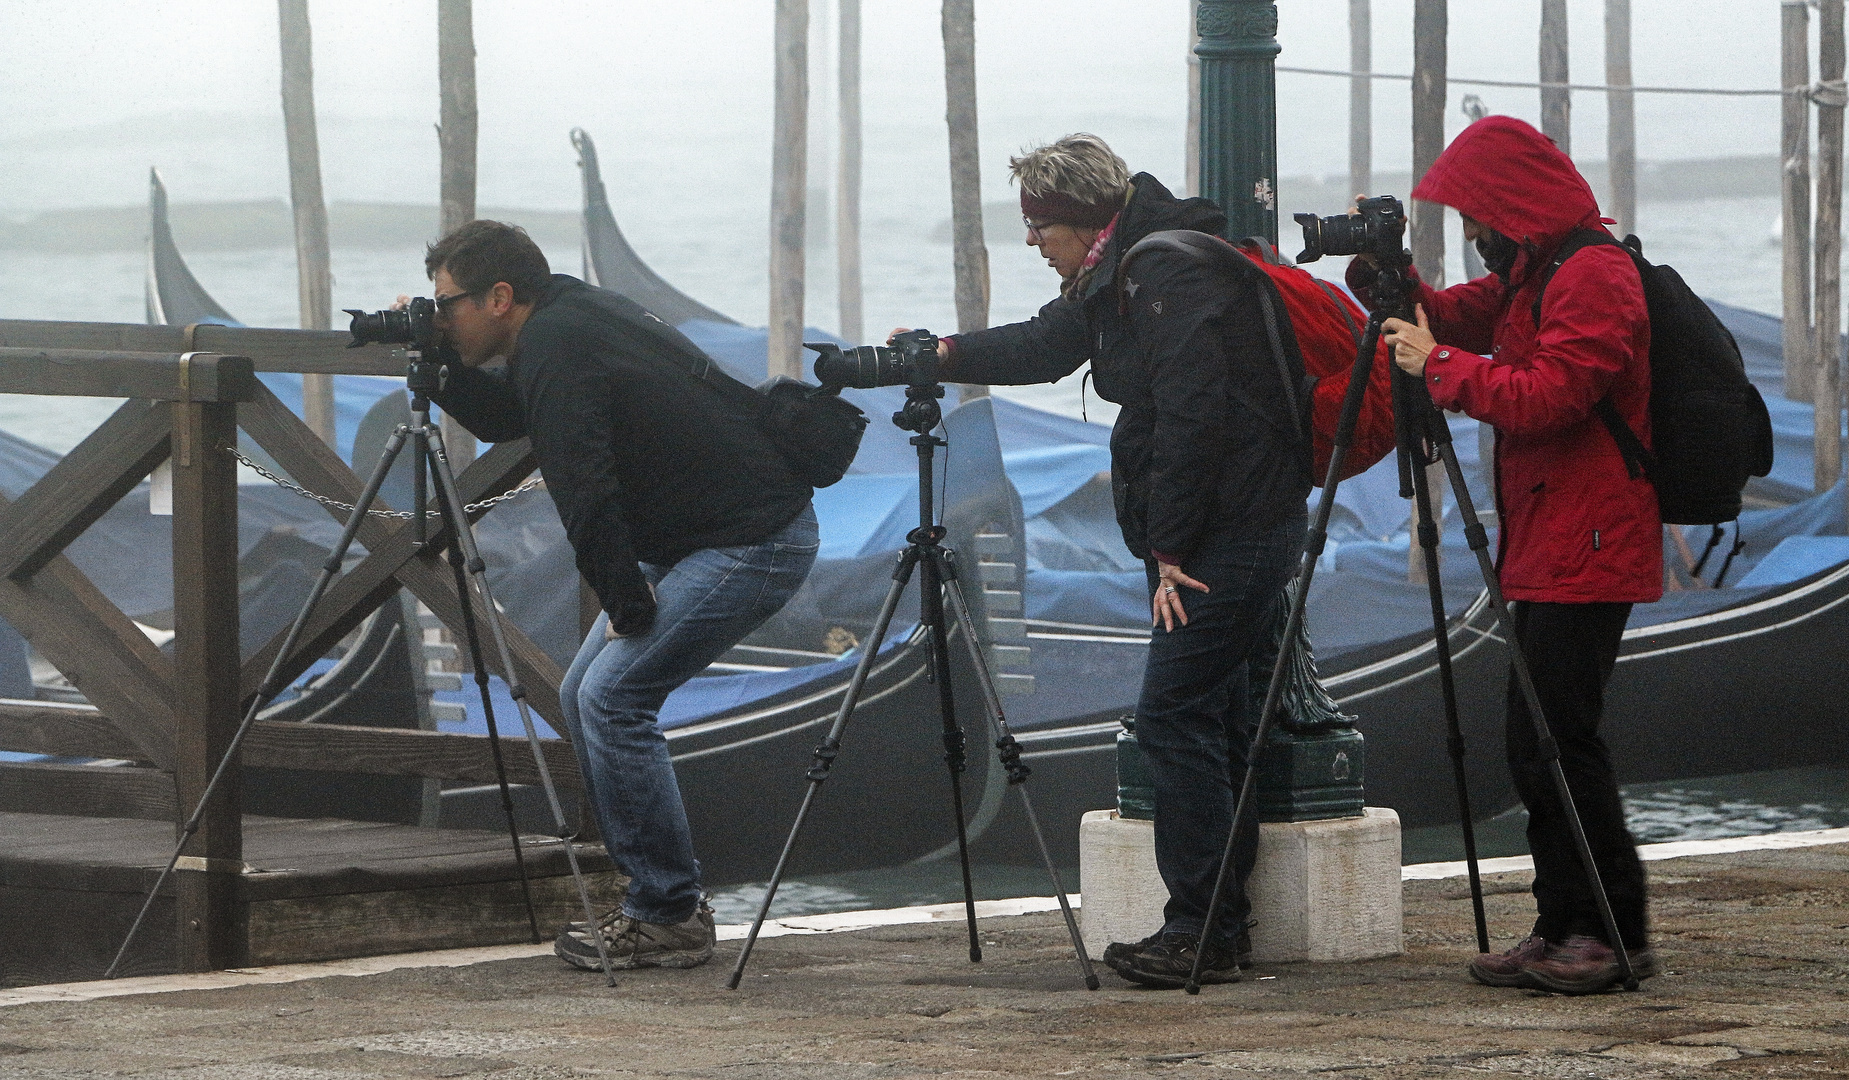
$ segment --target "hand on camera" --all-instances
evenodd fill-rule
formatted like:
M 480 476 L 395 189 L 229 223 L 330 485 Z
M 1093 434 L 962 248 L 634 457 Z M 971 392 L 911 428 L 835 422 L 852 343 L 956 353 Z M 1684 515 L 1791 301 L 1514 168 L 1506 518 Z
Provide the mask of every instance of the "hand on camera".
M 1382 323 L 1382 340 L 1392 348 L 1395 364 L 1412 376 L 1422 377 L 1427 358 L 1436 345 L 1422 305 L 1415 305 L 1416 325 L 1397 318 L 1389 318 Z
M 412 298 L 406 294 L 400 294 L 393 303 L 388 310 L 398 311 L 407 309 Z
M 895 340 L 899 335 L 911 332 L 911 328 L 895 328 L 890 332 L 885 344 L 889 347 L 895 347 Z M 947 359 L 949 355 L 949 344 L 943 339 L 939 339 L 936 350 L 940 360 Z
M 1152 626 L 1159 625 L 1167 632 L 1172 632 L 1177 623 L 1186 627 L 1188 620 L 1179 589 L 1184 587 L 1205 593 L 1210 591 L 1209 586 L 1185 574 L 1177 564 L 1158 563 L 1159 580 L 1152 601 Z

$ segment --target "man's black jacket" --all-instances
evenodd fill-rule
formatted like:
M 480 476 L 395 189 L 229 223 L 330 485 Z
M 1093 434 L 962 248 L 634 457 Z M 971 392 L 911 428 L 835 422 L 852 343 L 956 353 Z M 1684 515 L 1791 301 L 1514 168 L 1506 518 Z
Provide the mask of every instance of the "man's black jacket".
M 447 387 L 434 400 L 480 439 L 494 443 L 528 435 L 582 572 L 620 633 L 646 629 L 655 607 L 637 562 L 668 566 L 699 549 L 758 543 L 782 529 L 808 505 L 812 492 L 757 426 L 752 394 L 730 394 L 693 374 L 705 355 L 690 340 L 623 296 L 556 274 L 519 333 L 516 351 L 503 372 L 453 366 Z
M 1055 300 L 1026 322 L 957 335 L 942 376 L 948 381 L 1001 384 L 1049 382 L 1070 374 L 1089 359 L 1099 395 L 1122 406 L 1111 440 L 1117 514 L 1126 544 L 1141 559 L 1158 552 L 1182 563 L 1210 534 L 1262 530 L 1301 508 L 1312 486 L 1309 448 L 1298 432 L 1255 292 L 1262 275 L 1231 275 L 1183 255 L 1161 250 L 1140 254 L 1122 286 L 1126 311 L 1119 312 L 1118 259 L 1152 231 L 1186 229 L 1219 234 L 1225 215 L 1207 199 L 1178 200 L 1153 175 L 1136 175 L 1133 195 L 1081 297 Z M 1301 360 L 1293 352 L 1288 358 L 1293 380 L 1302 383 Z

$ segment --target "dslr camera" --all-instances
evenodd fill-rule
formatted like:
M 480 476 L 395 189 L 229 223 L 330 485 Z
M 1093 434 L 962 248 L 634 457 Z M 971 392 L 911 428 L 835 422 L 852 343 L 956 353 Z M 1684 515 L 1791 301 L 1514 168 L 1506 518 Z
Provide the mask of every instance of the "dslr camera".
M 816 379 L 824 389 L 857 388 L 864 389 L 904 384 L 913 387 L 929 387 L 938 384 L 938 337 L 921 328 L 894 336 L 892 346 L 861 346 L 844 349 L 832 343 L 804 343 L 804 347 L 818 352 L 813 368 Z
M 429 351 L 434 344 L 436 335 L 434 320 L 436 309 L 435 301 L 430 298 L 417 297 L 412 299 L 401 309 L 388 309 L 370 313 L 355 309 L 344 309 L 352 318 L 349 328 L 352 338 L 347 347 L 354 348 L 371 343 L 402 344 L 419 351 Z
M 1293 218 L 1302 228 L 1304 249 L 1297 257 L 1297 263 L 1313 262 L 1326 255 L 1372 255 L 1384 261 L 1397 259 L 1402 255 L 1406 218 L 1403 204 L 1394 196 L 1376 196 L 1359 200 L 1356 213 L 1323 217 L 1305 213 L 1294 214 Z

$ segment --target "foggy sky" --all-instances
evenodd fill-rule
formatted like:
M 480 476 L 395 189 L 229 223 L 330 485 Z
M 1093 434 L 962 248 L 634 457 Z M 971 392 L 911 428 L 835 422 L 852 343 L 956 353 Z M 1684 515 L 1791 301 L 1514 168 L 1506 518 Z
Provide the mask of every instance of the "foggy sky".
M 482 125 L 480 203 L 570 209 L 579 199 L 565 130 L 582 124 L 642 167 L 726 186 L 768 186 L 772 0 L 476 0 L 475 18 Z M 272 0 L 92 0 L 82 3 L 0 0 L 0 163 L 11 145 L 36 149 L 0 167 L 0 209 L 133 204 L 145 198 L 143 168 L 99 168 L 93 163 L 144 124 L 167 131 L 198 119 L 251 138 L 165 165 L 184 199 L 286 197 L 278 91 L 277 12 Z M 1102 133 L 1137 167 L 1180 182 L 1185 101 L 1186 0 L 977 0 L 984 185 L 989 198 L 1007 198 L 1005 156 L 1025 145 L 1079 129 Z M 310 0 L 328 198 L 435 202 L 435 5 L 431 0 Z M 883 168 L 943 168 L 943 80 L 937 4 L 928 0 L 864 0 L 865 111 L 869 143 L 868 200 L 876 199 Z M 1775 0 L 1635 0 L 1634 67 L 1637 83 L 1769 88 L 1777 84 L 1779 8 Z M 1774 153 L 1777 145 L 1777 99 L 1638 97 L 1639 156 L 1650 159 Z M 1535 78 L 1538 0 L 1453 0 L 1449 71 L 1458 77 Z M 1346 81 L 1280 73 L 1280 174 L 1346 172 Z M 1347 67 L 1347 0 L 1280 0 L 1282 65 Z M 1407 168 L 1408 83 L 1378 82 L 1375 100 L 1376 169 Z M 1410 72 L 1411 0 L 1374 0 L 1376 70 Z M 1571 0 L 1572 80 L 1603 82 L 1602 0 Z M 1575 156 L 1604 157 L 1603 95 L 1574 95 Z M 1535 90 L 1475 90 L 1493 111 L 1538 119 Z M 1461 127 L 1460 89 L 1453 86 L 1447 126 Z M 833 17 L 833 0 L 811 0 L 814 18 Z

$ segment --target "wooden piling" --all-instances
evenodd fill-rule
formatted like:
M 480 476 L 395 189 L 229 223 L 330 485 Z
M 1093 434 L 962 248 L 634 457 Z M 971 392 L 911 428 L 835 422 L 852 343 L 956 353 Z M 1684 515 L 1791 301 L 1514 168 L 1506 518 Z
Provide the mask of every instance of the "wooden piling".
M 1350 63 L 1351 73 L 1349 104 L 1349 194 L 1372 194 L 1372 178 L 1371 47 L 1371 0 L 1349 0 Z
M 1201 39 L 1198 30 L 1199 0 L 1193 0 L 1189 3 L 1187 69 L 1188 114 L 1185 135 L 1185 194 L 1190 197 L 1200 196 L 1201 147 L 1201 61 L 1195 49 Z
M 861 70 L 861 0 L 840 0 L 838 46 L 838 107 L 839 143 L 837 159 L 836 230 L 840 332 L 843 338 L 856 343 L 864 339 L 864 310 L 861 236 L 862 163 Z
M 1840 474 L 1842 462 L 1842 342 L 1841 299 L 1842 219 L 1845 91 L 1844 0 L 1820 0 L 1820 18 L 1818 126 L 1815 346 L 1817 359 L 1813 384 L 1815 491 L 1822 492 L 1834 484 Z
M 1636 232 L 1636 170 L 1635 95 L 1632 89 L 1631 0 L 1606 0 L 1605 25 L 1605 63 L 1608 115 L 1607 135 L 1610 196 L 1607 211 L 1617 221 L 1616 232 L 1621 237 Z
M 1812 324 L 1811 238 L 1812 222 L 1812 178 L 1810 134 L 1809 0 L 1784 0 L 1781 6 L 1781 85 L 1785 92 L 1782 103 L 1781 161 L 1783 292 L 1783 362 L 1786 399 L 1810 403 L 1815 359 Z
M 478 119 L 471 0 L 437 0 L 438 34 L 440 185 L 440 235 L 445 235 L 476 217 Z M 474 459 L 478 448 L 471 433 L 446 413 L 442 417 L 441 426 L 448 455 L 458 471 Z
M 175 785 L 179 815 L 190 816 L 240 723 L 240 656 L 236 466 L 228 450 L 237 441 L 236 402 L 179 400 L 172 403 L 174 640 Z M 184 855 L 190 857 L 176 877 L 179 965 L 182 971 L 216 970 L 243 965 L 247 933 L 239 877 L 242 865 L 241 768 L 231 760 Z
M 313 95 L 312 36 L 306 0 L 279 0 L 282 105 L 284 114 L 297 257 L 300 323 L 303 329 L 327 330 L 331 324 L 331 272 L 326 205 L 322 185 Z M 309 374 L 303 375 L 304 421 L 330 446 L 335 440 L 332 382 L 330 376 Z
M 768 374 L 800 378 L 804 372 L 802 341 L 804 322 L 808 80 L 808 0 L 776 0 L 774 43 L 775 60 L 772 198 L 769 273 L 769 337 Z
M 1412 96 L 1412 170 L 1415 181 L 1423 176 L 1444 149 L 1444 111 L 1448 91 L 1446 74 L 1448 19 L 1447 0 L 1415 0 Z M 1410 244 L 1414 263 L 1424 281 L 1436 289 L 1444 286 L 1444 208 L 1436 204 L 1413 203 L 1411 207 Z
M 1563 152 L 1571 156 L 1571 92 L 1563 85 L 1570 81 L 1569 70 L 1567 0 L 1541 0 L 1541 20 L 1539 40 L 1539 64 L 1541 108 L 1541 130 L 1555 142 Z
M 941 25 L 944 47 L 952 212 L 954 287 L 958 333 L 970 332 L 988 327 L 989 271 L 982 216 L 975 61 L 975 23 L 974 0 L 944 0 L 941 9 Z M 962 400 L 987 396 L 987 386 L 967 384 L 958 386 Z

